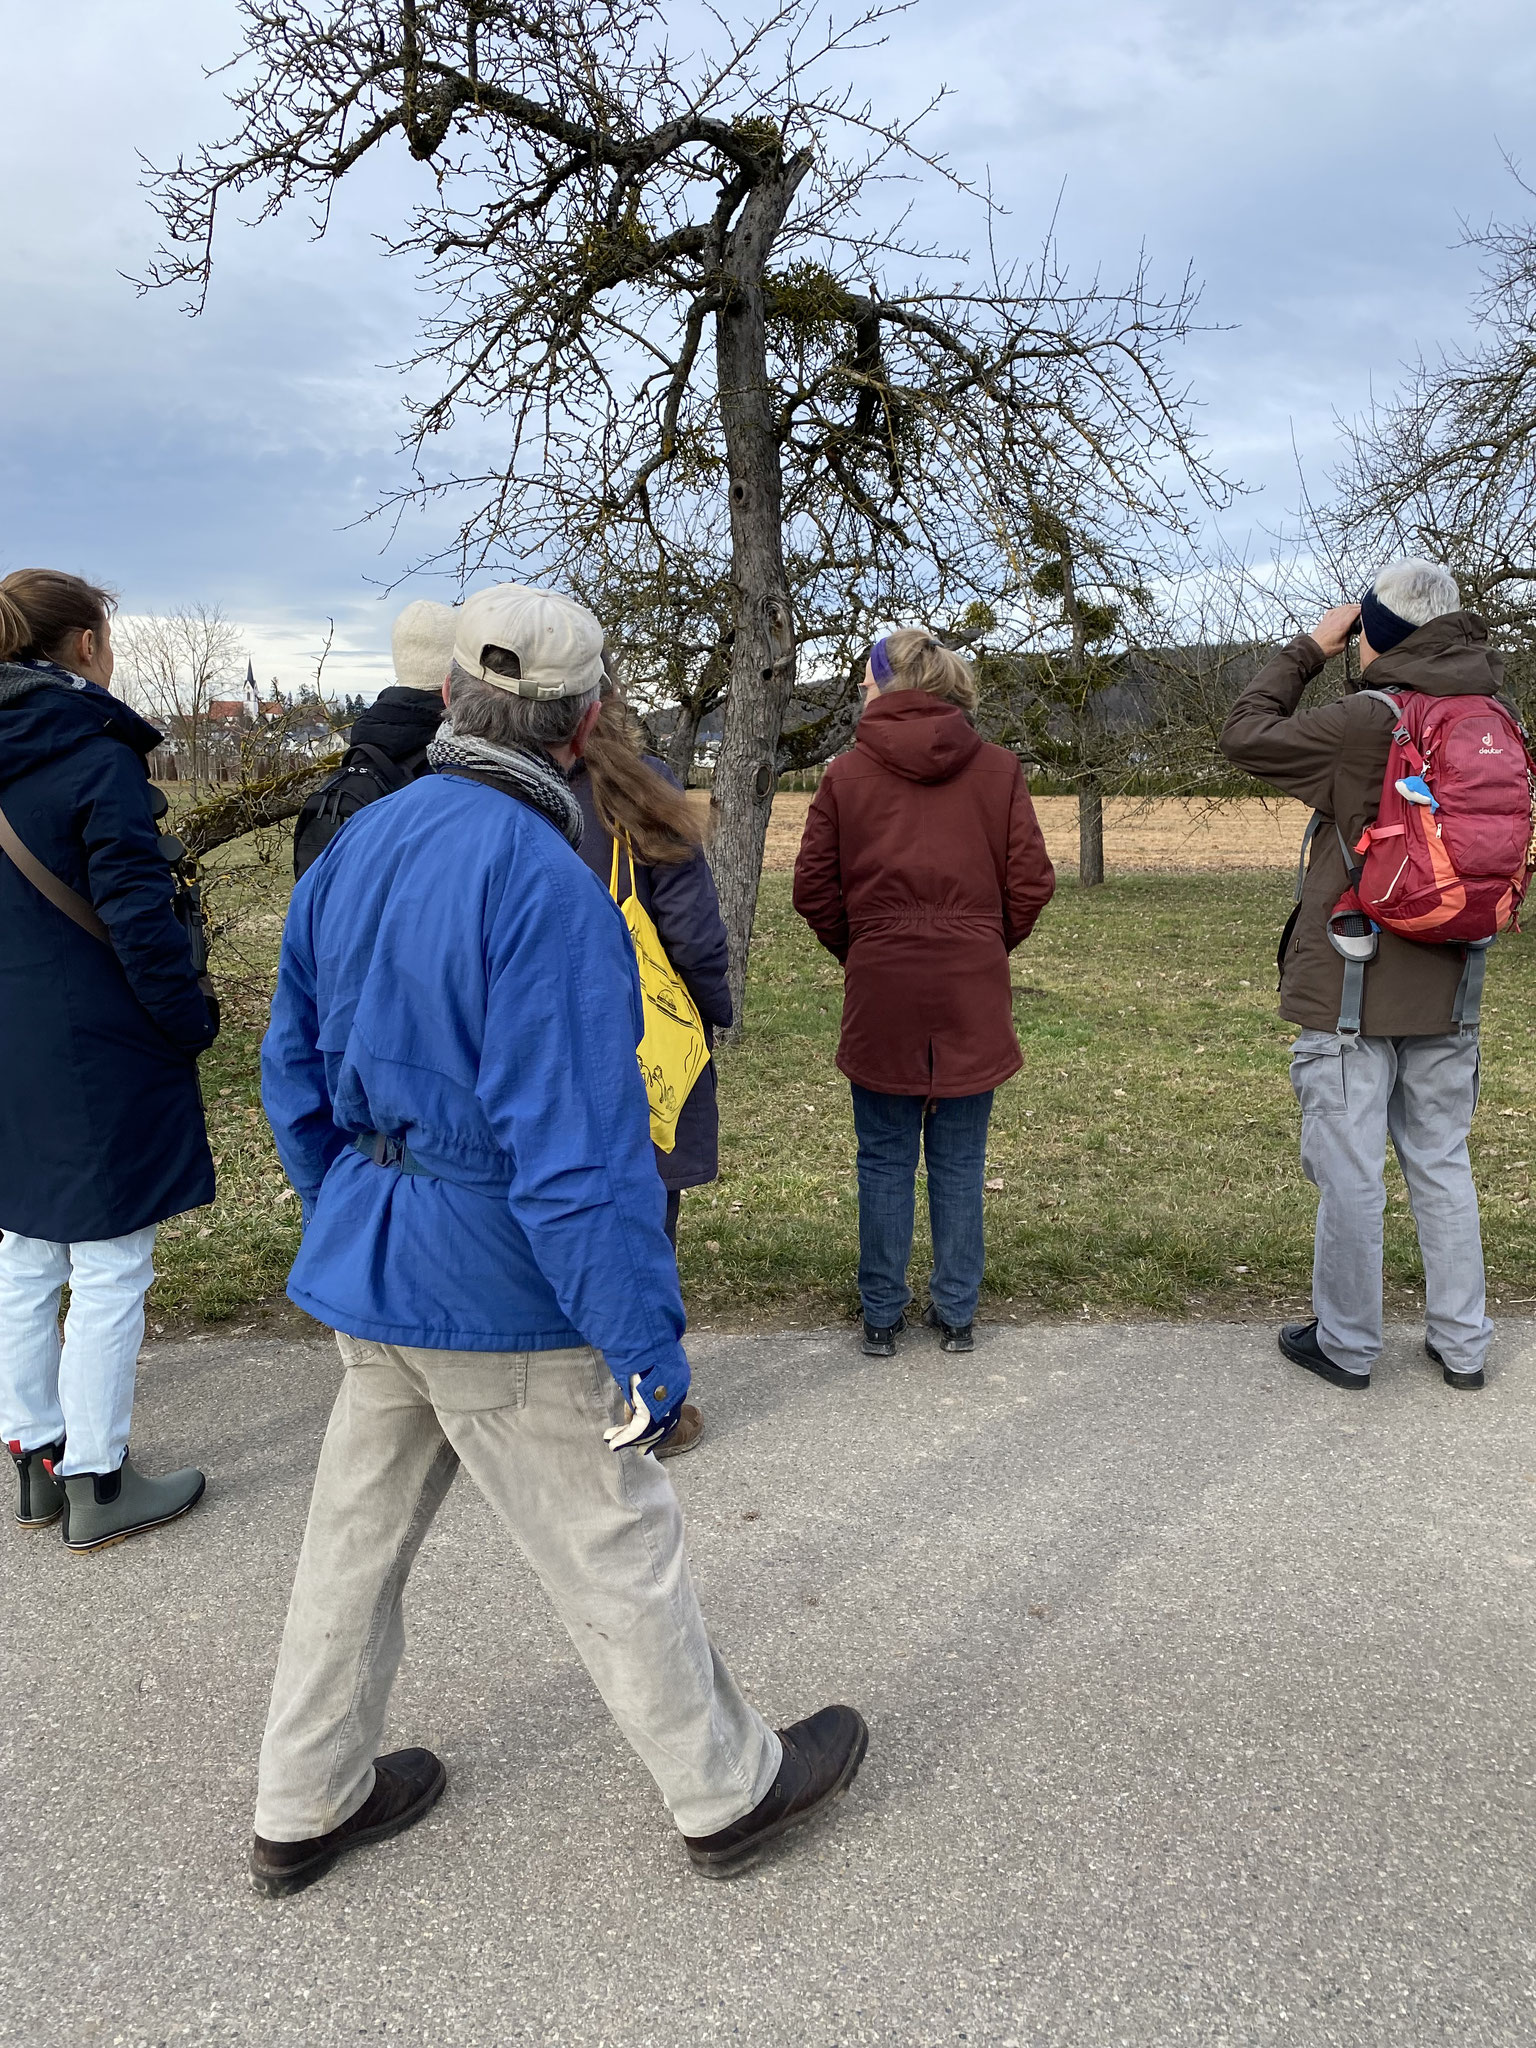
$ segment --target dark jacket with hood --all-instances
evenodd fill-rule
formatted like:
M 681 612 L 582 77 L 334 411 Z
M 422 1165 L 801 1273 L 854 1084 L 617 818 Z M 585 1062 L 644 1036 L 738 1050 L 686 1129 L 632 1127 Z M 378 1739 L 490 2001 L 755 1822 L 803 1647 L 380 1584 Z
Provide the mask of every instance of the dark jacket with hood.
M 423 756 L 445 714 L 440 694 L 394 684 L 382 690 L 374 701 L 361 712 L 348 734 L 348 745 L 368 745 L 378 748 L 393 761 L 410 769 L 412 780 L 431 771 Z
M 294 828 L 294 879 L 301 876 L 353 814 L 380 796 L 432 772 L 425 750 L 437 732 L 445 711 L 439 694 L 397 684 L 386 688 L 359 716 L 348 732 L 348 746 L 338 770 L 307 799 Z M 381 755 L 396 771 L 393 779 L 374 756 Z
M 655 922 L 662 944 L 699 1010 L 711 1046 L 715 1028 L 726 1028 L 733 1020 L 728 978 L 728 943 L 711 871 L 702 850 L 685 862 L 654 866 L 637 862 L 634 867 L 635 893 Z M 715 1067 L 712 1058 L 696 1081 L 679 1116 L 673 1152 L 655 1151 L 658 1173 L 669 1192 L 704 1184 L 718 1177 L 718 1114 Z M 598 815 L 589 774 L 580 761 L 571 773 L 571 787 L 583 813 L 583 835 L 578 852 L 607 890 L 612 872 L 613 841 Z M 677 788 L 677 780 L 661 761 L 648 757 L 648 765 Z M 621 890 L 627 878 L 626 864 L 621 861 Z
M 1054 890 L 1054 875 L 1019 762 L 1010 751 L 983 742 L 960 708 L 918 691 L 893 691 L 869 704 L 859 720 L 854 749 L 830 763 L 811 807 L 795 869 L 794 907 L 847 970 L 838 1066 L 854 1083 L 876 1092 L 948 1098 L 990 1092 L 1023 1064 L 1013 1027 L 1008 953 L 1027 936 Z
M 1312 841 L 1301 902 L 1282 957 L 1279 1014 L 1292 1023 L 1325 1033 L 1337 1030 L 1344 964 L 1327 940 L 1327 921 L 1348 882 L 1339 833 L 1352 848 L 1377 812 L 1395 717 L 1385 704 L 1357 693 L 1299 714 L 1295 706 L 1326 658 L 1312 637 L 1301 633 L 1276 654 L 1235 702 L 1221 735 L 1221 747 L 1235 766 L 1314 808 L 1322 822 Z M 1381 931 L 1378 955 L 1365 970 L 1362 1027 L 1365 1035 L 1387 1037 L 1446 1034 L 1465 957 L 1460 946 L 1421 944 Z M 1441 697 L 1498 692 L 1503 659 L 1489 648 L 1486 624 L 1475 612 L 1463 611 L 1435 618 L 1369 664 L 1357 688 L 1397 693 L 1416 690 Z
M 209 1008 L 197 985 L 188 938 L 172 912 L 173 882 L 157 836 L 145 758 L 161 737 L 146 721 L 98 685 L 24 663 L 0 665 L 0 807 L 29 852 L 94 906 L 110 937 L 105 944 L 72 922 L 0 854 L 0 1229 L 63 1243 L 114 1238 L 213 1200 L 214 1183 L 195 1060 L 215 1035 Z

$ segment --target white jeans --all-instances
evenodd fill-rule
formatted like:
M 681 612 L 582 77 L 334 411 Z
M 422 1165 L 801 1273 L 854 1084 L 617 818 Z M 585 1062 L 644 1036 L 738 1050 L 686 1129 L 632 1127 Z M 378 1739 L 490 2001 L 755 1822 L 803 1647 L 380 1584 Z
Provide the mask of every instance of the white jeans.
M 152 1260 L 157 1224 L 118 1238 L 66 1244 L 5 1233 L 0 1242 L 0 1434 L 14 1449 L 31 1450 L 67 1438 L 67 1451 L 59 1470 L 64 1475 L 116 1471 L 128 1444 L 137 1360 L 145 1328 L 144 1299 L 155 1275 Z M 71 1298 L 61 1346 L 58 1321 L 61 1292 L 67 1281 Z

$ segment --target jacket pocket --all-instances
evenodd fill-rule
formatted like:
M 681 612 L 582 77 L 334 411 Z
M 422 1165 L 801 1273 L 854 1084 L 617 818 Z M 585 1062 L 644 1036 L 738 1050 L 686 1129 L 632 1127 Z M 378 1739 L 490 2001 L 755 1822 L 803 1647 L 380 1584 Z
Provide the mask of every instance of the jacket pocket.
M 1291 1084 L 1303 1114 L 1340 1116 L 1346 1113 L 1347 1106 L 1342 1045 L 1336 1034 L 1303 1030 L 1293 1044 L 1290 1071 Z

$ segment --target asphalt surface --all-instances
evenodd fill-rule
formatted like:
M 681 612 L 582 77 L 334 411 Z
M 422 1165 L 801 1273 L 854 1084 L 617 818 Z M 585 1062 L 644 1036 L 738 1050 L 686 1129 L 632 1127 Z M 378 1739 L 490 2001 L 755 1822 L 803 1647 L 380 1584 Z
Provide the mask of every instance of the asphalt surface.
M 1486 1393 L 1454 1394 L 1398 1330 L 1367 1396 L 1341 1394 L 1284 1363 L 1263 1328 L 988 1328 L 971 1360 L 942 1360 L 925 1334 L 891 1370 L 859 1358 L 845 1333 L 697 1340 L 706 1443 L 674 1466 L 704 1604 L 721 1651 L 776 1722 L 838 1697 L 860 1705 L 873 1730 L 865 1770 L 837 1814 L 733 1886 L 699 1881 L 516 1552 L 462 1477 L 419 1559 L 391 1737 L 444 1755 L 450 1788 L 430 1820 L 286 1903 L 258 1901 L 244 1878 L 258 1740 L 319 1437 L 340 1368 L 326 1344 L 240 1338 L 159 1346 L 145 1356 L 134 1452 L 146 1470 L 203 1462 L 209 1493 L 186 1522 L 87 1559 L 6 1526 L 0 1626 L 0 2040 L 29 2044 L 249 2043 L 690 2044 L 1146 2044 L 1522 2044 L 1536 2040 L 1536 1696 L 1536 1324 L 1504 1326 Z

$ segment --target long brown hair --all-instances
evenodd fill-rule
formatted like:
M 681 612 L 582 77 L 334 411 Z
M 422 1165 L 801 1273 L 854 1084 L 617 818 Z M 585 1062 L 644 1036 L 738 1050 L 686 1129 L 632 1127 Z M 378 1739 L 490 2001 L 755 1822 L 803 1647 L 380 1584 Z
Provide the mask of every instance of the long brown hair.
M 0 660 L 11 661 L 53 657 L 71 633 L 86 630 L 100 632 L 116 602 L 110 593 L 66 572 L 32 568 L 14 571 L 0 580 Z
M 599 819 L 612 837 L 627 838 L 635 858 L 646 865 L 671 865 L 686 862 L 705 840 L 705 821 L 699 809 L 643 759 L 643 730 L 610 678 L 606 680 L 599 716 L 587 738 L 583 754 Z

